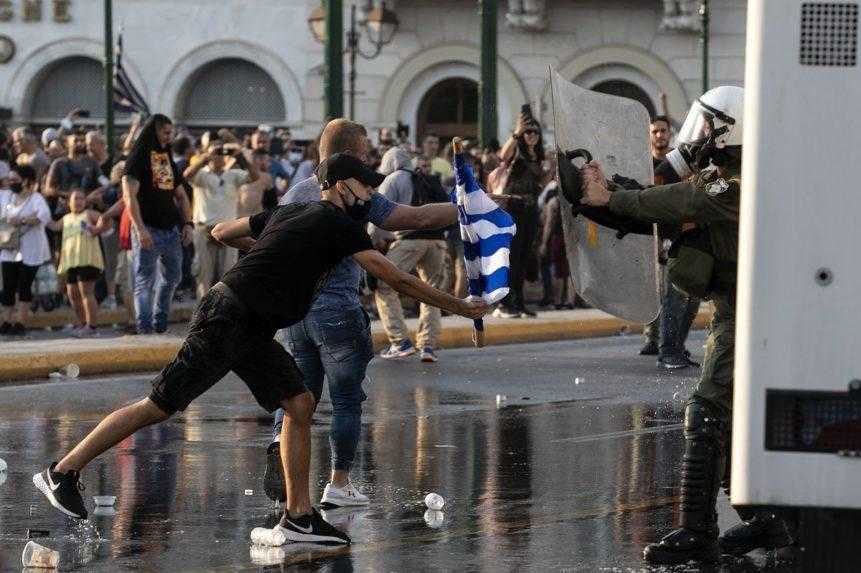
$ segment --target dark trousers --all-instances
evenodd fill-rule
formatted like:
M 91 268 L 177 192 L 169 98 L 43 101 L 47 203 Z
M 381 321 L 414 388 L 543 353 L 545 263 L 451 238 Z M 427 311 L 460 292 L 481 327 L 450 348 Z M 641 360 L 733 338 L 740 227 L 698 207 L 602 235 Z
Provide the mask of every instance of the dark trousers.
M 659 318 L 660 330 L 660 337 L 659 356 L 663 357 L 670 356 L 683 356 L 685 349 L 685 343 L 692 324 L 699 310 L 700 300 L 686 295 L 674 288 L 671 284 L 667 284 L 666 290 L 663 297 L 661 310 Z
M 524 306 L 523 287 L 531 257 L 535 256 L 533 249 L 537 231 L 538 217 L 537 209 L 533 208 L 512 210 L 511 214 L 517 227 L 517 231 L 512 241 L 510 252 L 510 292 L 502 301 L 502 306 L 518 310 Z
M 39 267 L 40 266 L 30 266 L 20 262 L 2 262 L 2 277 L 3 281 L 2 298 L 2 306 L 9 307 L 15 306 L 16 300 L 23 302 L 32 302 L 32 285 Z

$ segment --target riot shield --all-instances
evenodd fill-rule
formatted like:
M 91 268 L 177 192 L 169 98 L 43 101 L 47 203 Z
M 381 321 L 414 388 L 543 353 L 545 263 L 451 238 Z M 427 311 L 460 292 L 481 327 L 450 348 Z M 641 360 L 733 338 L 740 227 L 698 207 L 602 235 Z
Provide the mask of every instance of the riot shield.
M 649 323 L 656 317 L 660 308 L 660 277 L 657 260 L 658 235 L 624 234 L 595 222 L 582 215 L 574 216 L 569 201 L 560 193 L 566 249 L 574 285 L 577 291 L 590 305 L 620 318 L 634 322 Z M 560 150 L 585 150 L 602 163 L 607 178 L 617 174 L 634 179 L 643 184 L 651 184 L 653 180 L 652 160 L 648 141 L 649 125 L 648 113 L 642 104 L 631 99 L 603 94 L 582 88 L 566 80 L 551 68 L 550 73 L 556 144 Z

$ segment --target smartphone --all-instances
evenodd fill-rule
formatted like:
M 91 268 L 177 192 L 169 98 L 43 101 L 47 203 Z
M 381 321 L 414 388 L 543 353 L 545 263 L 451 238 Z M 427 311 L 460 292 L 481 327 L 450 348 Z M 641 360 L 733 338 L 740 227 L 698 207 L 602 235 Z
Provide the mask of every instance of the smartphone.
M 91 117 L 91 112 L 88 110 L 80 110 L 77 115 L 82 118 L 87 118 Z
M 528 104 L 523 104 L 521 107 L 521 114 L 526 117 L 530 118 L 533 117 L 531 106 L 531 104 L 526 103 Z

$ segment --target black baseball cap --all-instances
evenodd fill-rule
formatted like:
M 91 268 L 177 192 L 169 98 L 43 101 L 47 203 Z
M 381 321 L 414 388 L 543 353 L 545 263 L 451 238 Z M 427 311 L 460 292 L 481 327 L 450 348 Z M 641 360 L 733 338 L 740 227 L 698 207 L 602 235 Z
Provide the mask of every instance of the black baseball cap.
M 359 159 L 346 153 L 336 153 L 320 163 L 316 170 L 317 179 L 324 189 L 332 187 L 339 181 L 353 178 L 362 183 L 374 188 L 378 187 L 386 177 L 372 169 Z

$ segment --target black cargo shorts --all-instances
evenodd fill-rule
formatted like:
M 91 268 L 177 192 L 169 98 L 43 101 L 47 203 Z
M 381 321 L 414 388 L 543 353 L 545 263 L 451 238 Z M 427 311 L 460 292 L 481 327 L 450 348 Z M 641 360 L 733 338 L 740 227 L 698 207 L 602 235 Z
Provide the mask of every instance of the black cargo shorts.
M 184 410 L 191 402 L 209 389 L 231 371 L 235 372 L 246 384 L 259 404 L 270 413 L 280 407 L 283 401 L 307 391 L 303 381 L 303 377 L 292 356 L 273 338 L 274 331 L 261 327 L 261 322 L 233 292 L 227 285 L 218 282 L 198 303 L 191 320 L 187 337 L 177 355 L 153 381 L 153 390 L 149 397 L 159 408 L 169 414 Z

